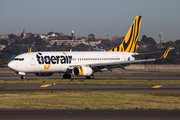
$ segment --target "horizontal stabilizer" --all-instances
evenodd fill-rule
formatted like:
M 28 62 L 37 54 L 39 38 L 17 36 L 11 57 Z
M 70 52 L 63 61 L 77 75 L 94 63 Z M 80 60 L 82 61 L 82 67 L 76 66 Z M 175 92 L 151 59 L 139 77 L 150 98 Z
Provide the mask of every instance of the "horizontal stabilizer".
M 133 57 L 146 55 L 154 54 L 159 53 L 163 53 L 165 51 L 155 51 L 157 52 L 152 52 L 144 53 L 140 53 L 132 55 Z

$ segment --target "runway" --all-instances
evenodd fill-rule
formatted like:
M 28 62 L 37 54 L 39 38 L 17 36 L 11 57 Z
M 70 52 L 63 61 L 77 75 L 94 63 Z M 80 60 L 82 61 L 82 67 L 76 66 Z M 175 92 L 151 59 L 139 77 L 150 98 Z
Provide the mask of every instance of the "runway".
M 178 111 L 172 110 L 174 111 L 160 110 L 0 110 L 0 118 L 3 120 L 60 120 L 58 119 L 67 120 L 179 120 L 180 118 L 180 112 Z
M 169 80 L 180 80 L 180 71 L 174 71 L 170 70 L 165 71 L 161 70 L 157 71 L 159 70 L 154 71 L 152 70 L 127 70 L 117 69 L 113 69 L 113 71 L 111 72 L 109 71 L 94 73 L 95 79 L 117 79 L 134 80 Z M 7 68 L 1 68 L 0 71 L 0 80 L 5 80 L 10 79 L 12 80 L 17 79 L 15 80 L 20 79 L 20 75 L 15 74 L 14 72 Z M 55 73 L 51 76 L 37 76 L 32 73 L 27 73 L 26 75 L 26 79 L 61 79 L 63 78 L 63 74 Z M 72 78 L 84 79 L 86 77 L 82 77 L 72 76 Z
M 18 109 L 12 110 L 4 109 L 0 109 L 0 119 L 5 120 L 3 119 L 10 120 L 25 120 L 23 119 L 30 120 L 56 120 L 60 119 L 67 120 L 85 120 L 83 119 L 90 120 L 110 120 L 108 119 L 117 120 L 121 119 L 126 120 L 142 120 L 146 119 L 161 120 L 180 120 L 180 111 L 172 110 L 169 111 L 165 110 L 66 110 L 43 110 L 45 109 L 38 110 Z M 94 92 L 109 92 L 114 91 L 121 92 L 134 93 L 157 94 L 180 94 L 180 85 L 143 85 L 135 84 L 137 85 L 123 84 L 55 84 L 51 84 L 45 83 L 46 87 L 42 87 L 41 88 L 42 84 L 0 84 L 0 94 L 9 93 L 34 92 L 50 92 L 52 91 L 57 92 L 78 91 L 82 91 L 86 90 Z M 117 69 L 117 70 L 112 72 L 96 73 L 94 75 L 97 80 L 106 79 L 113 79 L 134 80 L 180 80 L 180 73 L 172 71 L 155 71 L 133 70 L 125 70 L 127 71 Z M 0 80 L 19 80 L 20 76 L 15 74 L 8 69 L 0 69 Z M 43 77 L 38 77 L 30 73 L 26 75 L 27 79 L 62 79 L 62 74 L 55 73 L 53 76 Z M 73 76 L 74 78 L 83 79 L 83 78 Z
M 42 87 L 41 88 L 42 84 L 0 84 L 0 86 L 2 89 L 1 88 L 0 93 L 10 93 L 29 92 L 38 92 L 59 91 L 63 92 L 72 91 L 81 91 L 86 90 L 94 92 L 107 92 L 114 91 L 121 92 L 133 93 L 137 93 L 156 94 L 180 94 L 180 85 L 139 85 L 119 84 L 55 84 L 57 85 L 50 84 L 46 84 L 49 86 Z

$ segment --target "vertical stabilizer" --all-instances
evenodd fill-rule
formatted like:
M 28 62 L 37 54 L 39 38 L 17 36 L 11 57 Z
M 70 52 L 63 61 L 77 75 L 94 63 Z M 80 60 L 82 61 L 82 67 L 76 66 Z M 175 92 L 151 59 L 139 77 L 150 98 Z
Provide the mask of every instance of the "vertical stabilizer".
M 137 44 L 140 31 L 141 22 L 142 16 L 137 16 L 134 21 L 127 34 L 125 38 L 121 44 L 117 47 L 110 50 L 108 51 L 113 52 L 130 52 L 135 53 L 137 50 Z

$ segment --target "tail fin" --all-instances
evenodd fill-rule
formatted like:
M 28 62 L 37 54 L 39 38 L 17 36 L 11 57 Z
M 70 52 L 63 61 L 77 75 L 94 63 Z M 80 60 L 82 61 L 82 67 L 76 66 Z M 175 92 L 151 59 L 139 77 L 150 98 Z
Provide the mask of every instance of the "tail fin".
M 137 43 L 140 31 L 141 22 L 142 16 L 137 16 L 134 21 L 127 34 L 125 38 L 121 44 L 117 47 L 110 50 L 108 51 L 113 52 L 134 52 L 134 54 L 137 50 Z

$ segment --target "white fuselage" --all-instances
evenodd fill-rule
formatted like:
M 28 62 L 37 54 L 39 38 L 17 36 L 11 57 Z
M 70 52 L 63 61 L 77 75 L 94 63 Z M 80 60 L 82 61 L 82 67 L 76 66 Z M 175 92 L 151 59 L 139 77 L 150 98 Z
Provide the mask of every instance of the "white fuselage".
M 59 72 L 66 72 L 68 67 L 78 65 L 88 65 L 93 64 L 108 63 L 124 61 L 129 61 L 134 60 L 134 57 L 130 56 L 134 53 L 118 52 L 107 52 L 103 51 L 87 52 L 88 51 L 82 52 L 74 52 L 76 51 L 71 52 L 67 51 L 63 52 L 60 51 L 58 52 L 52 51 L 54 52 L 38 52 L 24 53 L 17 56 L 11 61 L 8 65 L 11 69 L 18 72 L 22 72 L 26 73 L 29 72 L 33 73 L 52 72 L 52 73 Z

